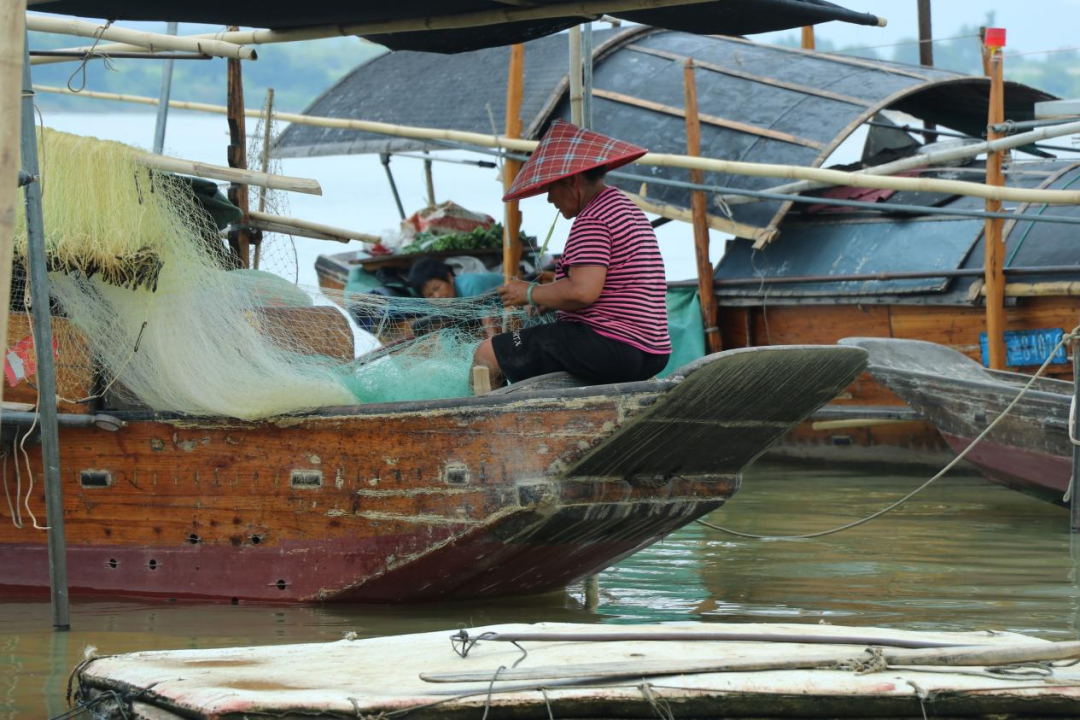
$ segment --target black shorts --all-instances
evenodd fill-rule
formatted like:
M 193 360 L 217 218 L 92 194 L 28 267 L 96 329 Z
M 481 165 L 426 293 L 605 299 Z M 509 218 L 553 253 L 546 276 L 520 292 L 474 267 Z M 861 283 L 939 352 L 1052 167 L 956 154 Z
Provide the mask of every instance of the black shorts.
M 493 349 L 503 375 L 513 383 L 547 373 L 565 371 L 595 384 L 636 381 L 649 379 L 664 369 L 670 355 L 647 353 L 625 343 L 602 336 L 583 323 L 561 321 L 539 325 L 497 335 L 492 338 Z

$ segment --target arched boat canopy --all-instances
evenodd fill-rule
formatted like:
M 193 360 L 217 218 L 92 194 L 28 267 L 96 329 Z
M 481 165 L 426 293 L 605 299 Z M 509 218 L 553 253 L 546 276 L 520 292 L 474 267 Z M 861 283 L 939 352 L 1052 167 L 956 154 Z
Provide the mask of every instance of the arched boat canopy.
M 742 38 L 705 36 L 646 27 L 597 31 L 594 55 L 594 128 L 659 153 L 686 153 L 683 69 L 686 58 L 694 59 L 704 157 L 818 167 L 860 125 L 885 109 L 899 110 L 929 122 L 980 137 L 986 128 L 989 80 L 942 70 L 755 43 Z M 442 58 L 408 51 L 381 56 L 362 65 L 321 96 L 304 112 L 316 116 L 345 117 L 408 125 L 492 133 L 504 127 L 508 50 L 501 47 Z M 548 37 L 526 43 L 523 119 L 526 138 L 538 139 L 553 119 L 570 117 L 566 75 L 568 62 L 565 37 Z M 292 125 L 281 137 L 274 151 L 282 157 L 446 149 L 419 141 L 341 130 Z M 763 202 L 732 206 L 734 220 L 752 229 L 776 229 L 788 208 L 785 202 Z M 1019 121 L 1033 118 L 1033 104 L 1054 96 L 1021 84 L 1006 83 L 1006 118 Z M 624 170 L 642 179 L 614 183 L 635 193 L 651 178 L 689 179 L 683 169 L 630 166 Z M 706 183 L 744 189 L 766 189 L 780 184 L 780 180 L 708 173 Z M 647 186 L 648 199 L 688 209 L 689 192 L 653 184 Z M 709 213 L 719 215 L 721 210 L 713 199 Z

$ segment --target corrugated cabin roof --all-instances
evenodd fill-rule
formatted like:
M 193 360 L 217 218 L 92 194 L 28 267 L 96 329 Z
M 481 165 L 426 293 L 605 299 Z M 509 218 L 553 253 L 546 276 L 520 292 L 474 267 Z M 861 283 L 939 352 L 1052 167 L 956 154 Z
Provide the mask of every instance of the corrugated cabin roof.
M 989 80 L 941 70 L 754 43 L 741 38 L 708 36 L 639 27 L 598 33 L 594 54 L 594 128 L 659 153 L 686 153 L 683 68 L 686 58 L 694 59 L 704 157 L 818 167 L 858 126 L 884 109 L 901 110 L 920 119 L 979 136 L 986 125 Z M 383 56 L 359 67 L 305 110 L 309 115 L 368 119 L 398 124 L 490 133 L 504 127 L 508 49 L 488 49 L 444 59 L 408 52 Z M 527 138 L 539 138 L 555 118 L 570 119 L 566 74 L 566 37 L 543 38 L 526 44 L 523 120 Z M 274 152 L 284 157 L 425 149 L 438 150 L 439 146 L 345 130 L 292 126 L 279 139 Z M 789 206 L 777 201 L 732 206 L 735 220 L 750 231 L 776 228 Z M 1018 121 L 1032 118 L 1034 103 L 1054 96 L 1023 85 L 1007 82 L 1006 117 Z M 623 170 L 640 178 L 612 182 L 635 194 L 653 177 L 688 180 L 685 170 L 631 165 Z M 741 189 L 766 189 L 780 183 L 774 179 L 708 173 L 705 183 Z M 649 200 L 689 208 L 689 191 L 652 184 L 646 187 Z M 719 216 L 721 209 L 712 200 L 709 212 Z

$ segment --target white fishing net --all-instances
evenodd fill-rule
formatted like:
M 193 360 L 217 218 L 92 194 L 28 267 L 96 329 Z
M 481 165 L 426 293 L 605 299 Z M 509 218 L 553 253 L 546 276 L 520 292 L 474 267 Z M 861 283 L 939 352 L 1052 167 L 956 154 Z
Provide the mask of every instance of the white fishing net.
M 270 272 L 232 269 L 230 252 L 206 214 L 198 209 L 188 185 L 140 166 L 135 152 L 121 144 L 46 131 L 42 159 L 44 223 L 56 328 L 58 393 L 74 403 L 102 397 L 105 407 L 139 407 L 159 411 L 253 419 L 355 403 L 464 396 L 470 394 L 469 378 L 474 348 L 494 328 L 525 322 L 522 313 L 506 313 L 494 296 L 436 301 L 371 294 L 335 294 L 298 286 Z M 16 282 L 13 306 L 17 324 L 26 285 Z M 21 258 L 25 247 L 25 226 L 21 222 L 15 244 Z

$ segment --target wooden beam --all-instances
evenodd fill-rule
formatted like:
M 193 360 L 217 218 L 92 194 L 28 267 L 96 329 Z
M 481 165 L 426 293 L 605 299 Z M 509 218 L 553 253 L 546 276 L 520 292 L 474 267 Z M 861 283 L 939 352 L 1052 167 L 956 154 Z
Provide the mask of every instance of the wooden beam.
M 26 20 L 27 28 L 34 31 L 118 41 L 134 46 L 136 50 L 149 53 L 167 50 L 190 52 L 202 55 L 249 60 L 257 60 L 257 54 L 254 49 L 212 37 L 186 37 L 144 32 L 116 26 L 107 26 L 103 23 L 92 23 L 70 18 L 35 15 L 27 15 Z M 99 45 L 95 52 L 104 52 L 105 46 Z M 51 61 L 57 58 L 39 58 L 40 61 Z M 60 60 L 80 60 L 80 58 L 63 58 Z M 31 60 L 33 64 L 47 64 Z
M 576 25 L 569 30 L 568 37 L 569 60 L 568 65 L 569 99 L 571 114 L 571 122 L 580 127 L 584 127 L 583 60 L 582 56 L 581 29 L 580 25 Z
M 795 165 L 734 161 L 711 158 L 693 158 L 678 154 L 650 153 L 635 162 L 640 165 L 702 170 L 709 172 L 746 176 L 808 180 L 833 185 L 952 194 L 1011 202 L 1023 202 L 1056 205 L 1080 205 L 1080 191 L 1035 189 L 1012 187 L 994 187 L 979 183 L 918 177 L 888 177 Z M 533 152 L 538 143 L 532 140 L 514 139 L 482 133 L 409 126 L 353 119 L 307 116 L 297 113 L 277 113 L 276 117 L 281 121 L 318 127 L 345 129 L 422 140 L 444 140 L 485 148 L 498 148 L 516 152 Z M 82 91 L 77 94 L 82 97 L 133 102 L 156 106 L 158 99 L 88 91 Z M 206 112 L 225 113 L 225 107 L 201 103 L 170 101 L 170 107 Z M 36 91 L 63 94 L 76 94 L 63 88 L 39 86 Z M 248 116 L 261 116 L 261 110 L 246 110 Z M 227 173 L 230 168 L 219 168 Z
M 521 107 L 523 95 L 525 44 L 515 44 L 510 49 L 510 58 L 508 74 L 505 128 L 507 138 L 519 138 L 522 130 Z M 522 218 L 519 203 L 515 200 L 505 204 L 505 214 L 503 248 L 503 269 L 504 279 L 508 281 L 518 276 L 521 256 L 520 230 Z M 504 192 L 508 192 L 523 164 L 519 161 L 505 158 L 503 166 Z
M 764 44 L 742 38 L 732 36 L 714 35 L 712 37 L 727 41 L 748 45 L 775 51 L 812 57 L 816 59 L 869 69 L 892 75 L 899 75 L 913 78 L 924 81 L 928 81 L 927 77 L 918 73 L 901 68 L 892 66 L 884 67 L 875 62 L 856 58 L 817 51 L 811 51 L 798 48 Z
M 823 143 L 777 131 L 763 128 L 706 114 L 699 114 L 700 122 L 740 132 L 821 150 L 825 147 Z M 593 91 L 594 96 L 620 103 L 679 117 L 686 118 L 686 113 L 684 109 L 634 97 L 616 92 L 599 89 Z
M 984 255 L 986 306 L 986 329 L 988 341 L 989 368 L 1003 371 L 1006 366 L 1007 351 L 1004 337 L 1005 327 L 1004 293 L 1005 289 L 1004 263 L 1005 259 L 1005 247 L 1002 235 L 1004 220 L 999 218 L 990 218 L 985 221 L 984 239 L 985 251 Z M 994 48 L 991 57 L 991 83 L 988 114 L 988 125 L 1004 122 L 1004 91 L 1002 67 L 1003 58 L 999 48 Z M 1004 175 L 1002 169 L 1002 152 L 990 152 L 987 157 L 986 174 L 986 185 L 1000 187 L 1004 185 Z M 1001 201 L 988 198 L 985 204 L 986 212 L 997 212 L 1001 210 Z M 1001 135 L 988 130 L 988 142 L 997 139 Z
M 866 100 L 843 94 L 817 88 L 810 87 L 750 73 L 695 59 L 695 66 L 701 69 L 783 89 L 802 94 L 820 97 L 862 107 L 870 107 L 873 103 Z M 637 52 L 667 59 L 677 62 L 685 62 L 688 58 L 682 55 L 635 44 L 627 46 L 626 49 Z
M 227 100 L 230 141 L 228 148 L 228 162 L 230 167 L 247 171 L 247 147 L 246 122 L 241 65 L 238 59 L 229 59 L 227 66 Z M 250 252 L 252 234 L 247 225 L 249 218 L 249 193 L 247 184 L 232 182 L 228 190 L 228 198 L 241 212 L 240 228 L 229 232 L 229 241 L 241 268 L 249 268 L 251 259 Z M 265 122 L 270 122 L 271 118 L 267 118 Z
M 17 188 L 17 179 L 22 166 L 20 148 L 25 26 L 25 0 L 0 4 L 0 299 L 0 348 L 6 351 L 10 298 L 16 211 L 20 193 Z M 3 396 L 3 388 L 0 382 L 0 401 Z
M 249 214 L 249 224 L 266 232 L 274 232 L 324 240 L 331 240 L 344 243 L 355 240 L 370 244 L 376 244 L 382 241 L 379 236 L 295 218 L 276 215 L 260 211 L 252 210 Z
M 816 49 L 816 45 L 814 32 L 814 28 L 811 24 L 810 26 L 803 26 L 801 29 L 801 48 L 803 49 L 812 51 Z
M 743 224 L 715 215 L 707 215 L 707 223 L 709 228 L 766 244 L 774 239 L 779 234 L 776 229 L 764 228 Z M 634 204 L 645 212 L 678 221 L 689 223 L 693 223 L 693 215 L 692 211 L 682 207 L 648 199 L 643 195 L 623 191 Z
M 576 17 L 593 20 L 608 14 L 702 4 L 716 0 L 587 0 L 574 2 L 545 3 L 541 5 L 484 10 L 476 12 L 381 22 L 346 25 L 330 25 L 282 30 L 245 30 L 187 36 L 192 40 L 215 39 L 239 45 L 254 45 L 309 40 L 345 36 L 360 36 L 396 33 L 461 29 L 547 19 Z M 146 50 L 138 45 L 124 44 L 98 45 L 97 50 L 106 53 L 112 51 L 138 52 Z M 74 58 L 41 58 L 42 61 L 60 62 L 69 61 Z
M 718 308 L 713 286 L 713 270 L 709 253 L 710 240 L 707 219 L 708 200 L 704 191 L 696 190 L 690 192 L 695 251 L 699 290 L 699 296 L 706 348 L 709 353 L 719 352 L 722 348 L 721 337 L 718 325 Z M 693 157 L 701 156 L 701 137 L 693 59 L 686 59 L 684 66 L 684 81 L 687 155 Z M 690 181 L 695 184 L 703 184 L 704 172 L 695 169 L 690 171 Z
M 147 152 L 137 154 L 136 159 L 142 165 L 166 171 L 231 182 L 241 182 L 245 184 L 312 195 L 322 195 L 322 190 L 318 180 L 271 174 L 165 156 L 159 156 Z

